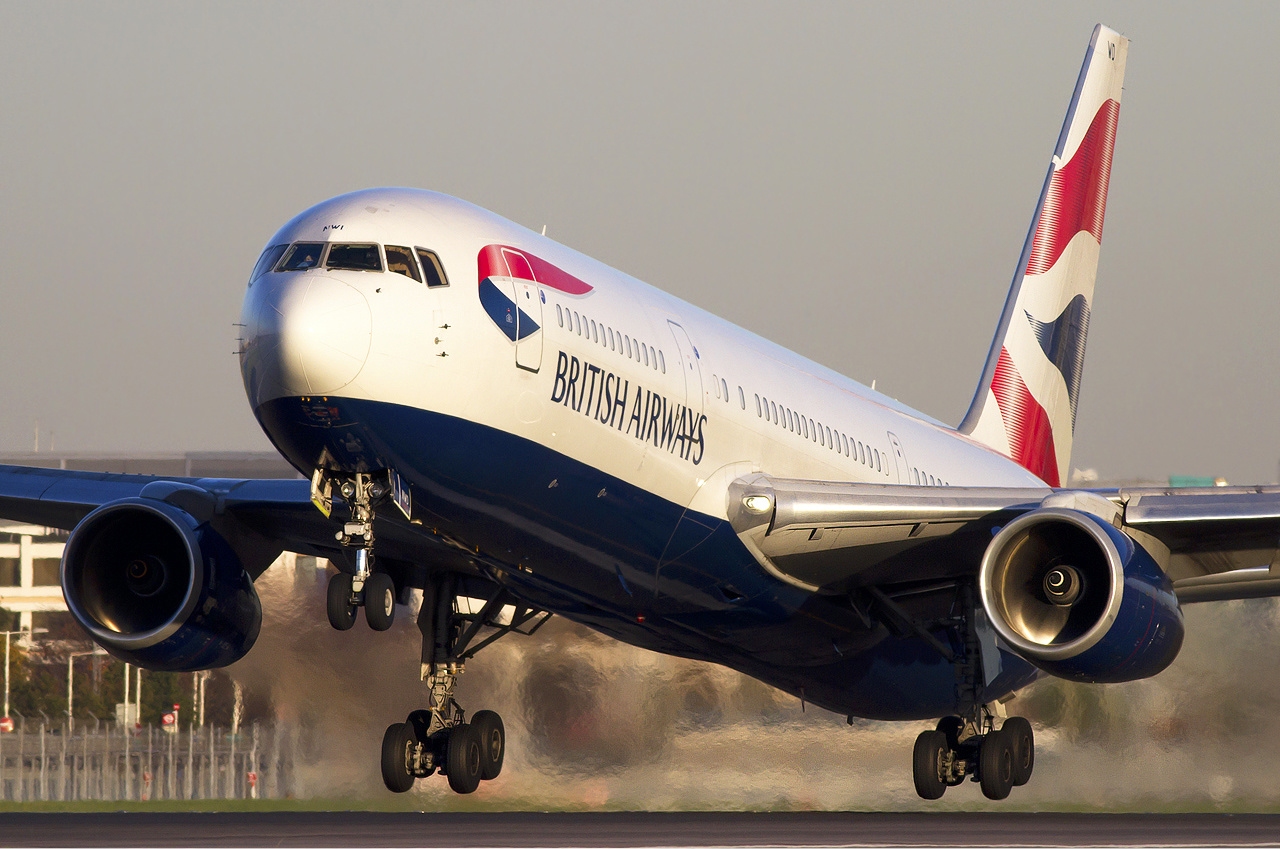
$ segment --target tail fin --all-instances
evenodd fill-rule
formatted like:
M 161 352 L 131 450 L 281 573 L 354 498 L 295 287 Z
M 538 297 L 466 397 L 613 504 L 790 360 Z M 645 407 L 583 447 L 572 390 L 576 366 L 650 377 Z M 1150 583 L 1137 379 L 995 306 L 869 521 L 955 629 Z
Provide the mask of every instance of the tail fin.
M 1129 40 L 1100 24 L 1094 30 L 977 393 L 958 430 L 1012 458 L 1052 486 L 1060 486 L 1068 471 L 1090 310 L 1095 281 L 1118 114 Z

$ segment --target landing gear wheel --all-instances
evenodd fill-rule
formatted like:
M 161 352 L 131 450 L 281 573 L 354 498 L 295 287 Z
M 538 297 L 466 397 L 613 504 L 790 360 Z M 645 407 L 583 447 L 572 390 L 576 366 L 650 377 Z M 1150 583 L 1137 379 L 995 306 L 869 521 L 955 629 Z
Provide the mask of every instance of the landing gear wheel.
M 352 591 L 352 575 L 343 572 L 339 572 L 330 578 L 327 589 L 327 610 L 329 622 L 334 629 L 344 631 L 351 629 L 355 622 L 357 614 L 357 607 L 350 602 Z
M 1014 754 L 1011 737 L 1002 730 L 993 730 L 987 734 L 980 745 L 978 772 L 982 792 L 988 799 L 1002 800 L 1008 797 L 1013 786 L 1014 764 Z
M 959 736 L 964 727 L 964 720 L 960 717 L 954 715 L 941 718 L 936 725 L 936 730 L 945 734 L 949 748 L 954 751 L 958 751 L 959 747 Z
M 395 590 L 393 581 L 389 575 L 380 572 L 369 575 L 364 584 L 364 604 L 366 621 L 374 631 L 386 631 L 393 625 L 395 609 Z
M 475 732 L 480 745 L 481 755 L 481 779 L 486 780 L 496 779 L 502 770 L 505 752 L 505 729 L 501 718 L 496 712 L 485 710 L 477 712 L 472 718 L 471 725 Z
M 398 723 L 388 727 L 384 735 L 382 747 L 381 770 L 384 783 L 391 792 L 401 793 L 406 792 L 412 788 L 415 779 L 412 764 L 414 746 L 417 741 L 411 727 L 404 723 Z
M 417 740 L 428 745 L 430 741 L 432 722 L 432 713 L 427 710 L 415 710 L 408 715 L 406 723 Z
M 458 794 L 467 794 L 474 792 L 478 787 L 481 779 L 482 759 L 480 741 L 473 727 L 467 723 L 453 727 L 449 732 L 446 750 L 446 761 L 447 777 L 450 788 Z
M 1013 760 L 1013 773 L 1012 782 L 1014 786 L 1023 786 L 1030 780 L 1034 766 L 1034 735 L 1029 721 L 1022 717 L 1011 717 L 1002 726 L 1001 733 L 1009 737 L 1012 746 Z
M 947 787 L 945 763 L 950 751 L 946 735 L 942 731 L 923 731 L 916 739 L 913 755 L 913 777 L 916 790 L 920 797 L 929 800 L 935 800 L 942 797 Z

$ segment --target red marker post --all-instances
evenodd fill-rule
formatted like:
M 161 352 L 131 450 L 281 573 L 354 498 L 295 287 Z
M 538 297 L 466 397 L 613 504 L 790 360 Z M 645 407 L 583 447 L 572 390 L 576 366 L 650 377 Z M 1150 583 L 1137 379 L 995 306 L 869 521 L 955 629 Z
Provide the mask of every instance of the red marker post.
M 6 716 L 7 717 L 0 718 L 0 733 L 12 733 L 15 729 L 15 723 L 11 718 Z

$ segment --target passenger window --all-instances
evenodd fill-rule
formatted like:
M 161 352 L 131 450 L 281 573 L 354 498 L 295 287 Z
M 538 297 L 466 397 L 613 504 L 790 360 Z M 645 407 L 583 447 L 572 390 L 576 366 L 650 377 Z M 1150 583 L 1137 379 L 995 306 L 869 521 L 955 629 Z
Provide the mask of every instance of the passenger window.
M 742 410 L 746 411 L 745 398 L 745 393 L 742 387 L 740 385 L 738 388 L 739 392 L 740 404 Z
M 882 471 L 880 460 L 880 456 L 877 449 L 873 449 L 874 468 L 878 471 Z
M 314 268 L 319 265 L 324 246 L 324 243 L 296 243 L 288 251 L 278 270 L 283 271 L 296 271 Z
M 387 270 L 410 277 L 418 282 L 422 282 L 417 262 L 411 250 L 407 247 L 386 245 L 385 249 L 387 260 Z
M 326 261 L 326 268 L 338 270 L 352 270 L 381 272 L 383 270 L 380 252 L 377 244 L 331 244 Z
M 594 320 L 590 320 L 591 337 L 594 341 L 598 342 L 597 326 Z
M 858 452 L 860 458 L 860 462 L 865 465 L 867 465 L 867 458 L 864 444 L 859 441 L 857 444 Z
M 755 401 L 757 412 L 758 417 L 762 417 L 762 412 L 761 408 L 760 397 L 758 394 L 755 394 Z
M 573 314 L 574 318 L 575 330 L 578 336 L 582 336 L 582 325 L 579 313 L 575 310 Z
M 642 344 L 641 347 L 644 359 L 644 365 L 649 366 L 649 358 L 648 347 Z
M 611 327 L 607 329 L 607 333 L 608 343 L 611 350 L 616 350 L 614 339 L 614 333 Z
M 777 411 L 777 406 L 775 402 L 770 402 L 769 406 L 772 411 L 772 420 L 774 424 L 779 424 L 779 419 Z
M 561 328 L 564 328 L 564 323 L 562 309 L 561 305 L 557 304 L 556 307 L 558 323 Z
M 266 272 L 274 268 L 288 246 L 287 244 L 280 244 L 266 248 L 260 257 L 252 272 L 249 283 L 251 284 Z
M 426 284 L 430 288 L 449 286 L 445 271 L 437 254 L 432 251 L 417 247 L 416 252 L 421 262 Z
M 914 484 L 918 486 L 921 482 L 918 470 L 913 468 Z
M 631 341 L 629 335 L 624 335 L 624 339 L 626 347 L 626 354 L 630 359 L 632 356 L 632 352 Z
M 723 397 L 727 404 L 729 400 L 729 394 L 726 381 L 722 377 L 720 381 L 721 388 L 723 391 Z
M 666 373 L 665 364 L 665 358 L 663 352 L 659 349 L 659 361 L 662 373 L 665 374 Z

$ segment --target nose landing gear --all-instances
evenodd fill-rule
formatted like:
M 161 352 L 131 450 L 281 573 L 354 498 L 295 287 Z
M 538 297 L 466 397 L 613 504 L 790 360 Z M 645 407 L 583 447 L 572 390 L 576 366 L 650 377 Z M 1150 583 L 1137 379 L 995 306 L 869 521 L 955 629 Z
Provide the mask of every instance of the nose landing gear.
M 395 587 L 390 575 L 373 571 L 374 521 L 376 504 L 386 497 L 391 488 L 378 476 L 356 473 L 339 485 L 339 491 L 348 503 L 352 516 L 335 536 L 339 543 L 355 548 L 356 569 L 354 575 L 340 572 L 330 578 L 327 593 L 327 611 L 330 624 L 337 630 L 349 630 L 355 624 L 358 608 L 364 607 L 367 624 L 375 631 L 386 631 L 393 625 L 395 608 Z

